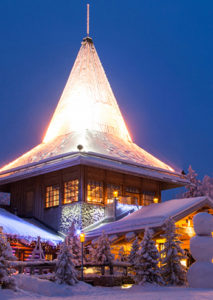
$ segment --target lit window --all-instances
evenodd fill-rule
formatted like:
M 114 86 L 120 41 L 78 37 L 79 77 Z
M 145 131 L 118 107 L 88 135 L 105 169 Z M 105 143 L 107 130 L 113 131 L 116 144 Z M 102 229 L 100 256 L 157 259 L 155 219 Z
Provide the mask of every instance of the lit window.
M 87 202 L 89 203 L 100 204 L 104 204 L 103 191 L 103 182 L 101 182 L 89 180 L 87 186 Z
M 117 185 L 109 184 L 107 184 L 107 199 L 114 199 L 114 195 L 113 192 L 116 191 L 118 192 L 118 197 L 121 196 L 122 192 L 121 191 L 121 186 Z
M 154 201 L 155 196 L 155 192 L 150 192 L 146 191 L 148 192 L 143 192 L 143 205 L 148 205 L 153 203 Z
M 47 208 L 59 205 L 59 185 L 53 185 L 55 186 L 50 186 L 46 187 L 46 192 L 45 203 L 45 207 Z
M 72 180 L 70 181 L 64 182 L 64 195 L 63 204 L 69 204 L 67 203 L 77 202 L 78 200 L 78 189 L 79 181 L 77 178 L 76 180 Z

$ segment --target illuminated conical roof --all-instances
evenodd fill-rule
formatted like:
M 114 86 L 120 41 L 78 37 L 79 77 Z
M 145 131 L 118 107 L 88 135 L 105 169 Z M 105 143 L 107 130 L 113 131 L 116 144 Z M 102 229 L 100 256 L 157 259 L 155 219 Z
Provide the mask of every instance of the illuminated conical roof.
M 111 88 L 91 38 L 87 37 L 83 41 L 70 75 L 42 143 L 4 167 L 0 171 L 4 171 L 9 169 L 27 165 L 31 163 L 36 163 L 41 162 L 45 159 L 50 159 L 59 156 L 78 151 L 77 147 L 80 143 L 83 147 L 82 153 L 95 153 L 116 159 L 122 160 L 174 172 L 172 168 L 133 143 L 130 136 Z
M 120 111 L 113 93 L 102 66 L 91 38 L 85 38 L 83 41 L 70 75 L 52 119 L 43 142 L 47 142 L 58 136 L 74 132 L 86 130 L 102 132 L 111 134 L 127 141 L 131 140 Z

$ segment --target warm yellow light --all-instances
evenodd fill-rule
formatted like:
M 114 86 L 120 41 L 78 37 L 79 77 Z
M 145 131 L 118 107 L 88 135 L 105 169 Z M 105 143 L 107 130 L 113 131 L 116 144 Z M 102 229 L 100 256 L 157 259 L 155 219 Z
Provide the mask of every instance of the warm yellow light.
M 187 260 L 186 259 L 182 259 L 180 262 L 183 266 L 187 267 Z
M 195 235 L 195 231 L 194 231 L 193 227 L 188 227 L 187 226 L 186 231 L 189 237 L 193 237 Z
M 113 191 L 113 195 L 115 199 L 116 198 L 118 197 L 118 191 Z
M 85 240 L 85 235 L 86 234 L 82 233 L 80 235 L 80 241 L 82 244 Z
M 156 196 L 153 200 L 154 203 L 158 203 L 159 201 L 159 200 Z
M 120 287 L 123 289 L 126 289 L 131 288 L 133 284 L 124 284 Z
M 113 199 L 107 199 L 107 204 L 109 204 L 113 203 Z
M 161 239 L 157 239 L 156 242 L 158 244 L 162 244 L 166 242 L 166 239 L 164 238 L 159 238 Z

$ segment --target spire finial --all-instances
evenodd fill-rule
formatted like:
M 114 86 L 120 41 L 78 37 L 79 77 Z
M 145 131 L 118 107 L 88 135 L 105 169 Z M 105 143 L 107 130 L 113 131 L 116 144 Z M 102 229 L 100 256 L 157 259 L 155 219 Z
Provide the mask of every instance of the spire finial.
M 91 5 L 87 4 L 87 36 L 89 36 L 89 10 L 90 6 Z

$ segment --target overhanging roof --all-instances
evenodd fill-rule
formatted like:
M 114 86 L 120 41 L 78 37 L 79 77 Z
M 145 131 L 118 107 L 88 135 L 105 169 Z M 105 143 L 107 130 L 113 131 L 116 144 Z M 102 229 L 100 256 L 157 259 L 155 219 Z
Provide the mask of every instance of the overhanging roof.
M 166 220 L 171 216 L 175 221 L 179 221 L 181 219 L 205 206 L 209 207 L 213 209 L 213 200 L 208 197 L 204 196 L 205 197 L 199 197 L 179 199 L 175 199 L 156 204 L 145 206 L 120 220 L 106 224 L 98 228 L 91 231 L 87 232 L 87 237 L 92 238 L 100 235 L 104 229 L 106 234 L 112 235 L 113 234 L 142 231 L 147 227 L 153 228 L 157 228 L 162 227 Z
M 66 155 L 60 155 L 51 159 L 45 159 L 37 163 L 33 163 L 6 171 L 0 173 L 0 186 L 8 183 L 17 181 L 44 174 L 55 171 L 74 166 L 79 165 L 83 165 L 97 167 L 111 170 L 124 173 L 153 179 L 164 182 L 167 182 L 177 186 L 183 186 L 188 182 L 184 175 L 156 168 L 152 168 L 148 166 L 131 162 L 131 161 L 119 159 L 114 159 L 108 156 L 95 153 L 78 152 L 74 152 Z

